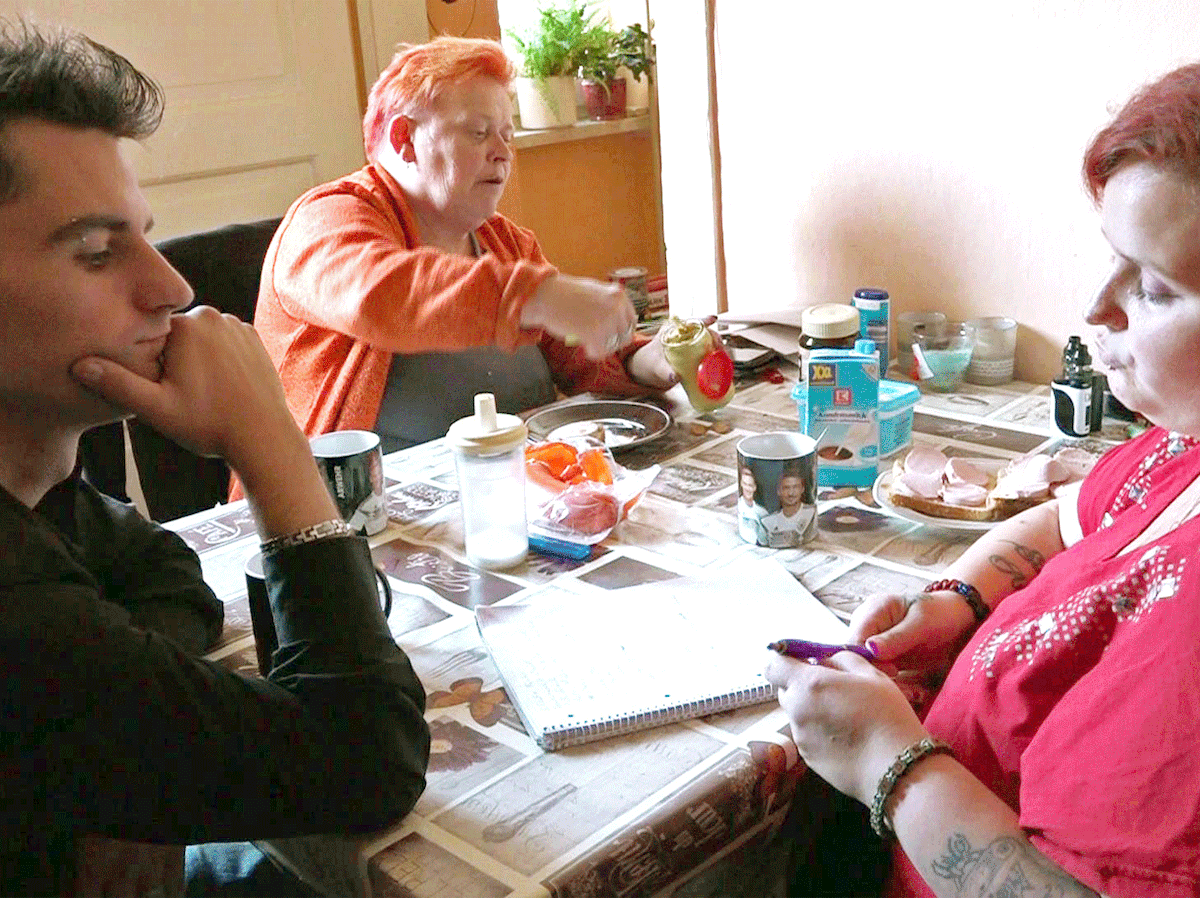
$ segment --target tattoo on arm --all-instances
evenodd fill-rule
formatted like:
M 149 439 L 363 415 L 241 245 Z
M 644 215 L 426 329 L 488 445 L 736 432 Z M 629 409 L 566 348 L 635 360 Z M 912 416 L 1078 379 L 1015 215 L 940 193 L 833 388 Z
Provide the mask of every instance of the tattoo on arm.
M 1029 565 L 1035 575 L 1039 572 L 1046 563 L 1046 559 L 1042 553 L 1031 547 L 1010 541 L 1010 545 L 1014 546 L 1014 551 Z
M 1004 555 L 994 554 L 989 557 L 989 561 L 993 567 L 1012 578 L 1011 582 L 1013 590 L 1019 590 L 1029 583 L 1031 576 L 1018 568 L 1014 562 Z M 1012 547 L 1015 552 L 1032 570 L 1032 575 L 1036 575 L 1041 570 L 1045 563 L 1045 557 L 1035 549 L 1015 542 L 1007 541 Z
M 985 898 L 1021 898 L 1027 896 L 1042 898 L 1080 898 L 1097 895 L 1057 868 L 1026 840 L 1005 836 L 982 848 L 976 850 L 962 833 L 955 833 L 948 839 L 946 854 L 932 861 L 932 871 L 936 876 L 954 883 L 958 896 L 981 896 Z
M 1006 557 L 998 554 L 990 556 L 989 561 L 993 567 L 1003 573 L 1011 576 L 1011 586 L 1014 591 L 1021 589 L 1028 584 L 1030 578 L 1011 561 Z

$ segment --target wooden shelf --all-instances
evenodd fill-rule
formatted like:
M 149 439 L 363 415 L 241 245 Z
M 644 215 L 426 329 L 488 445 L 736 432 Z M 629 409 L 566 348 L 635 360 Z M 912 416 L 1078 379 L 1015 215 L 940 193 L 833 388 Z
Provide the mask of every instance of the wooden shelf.
M 648 111 L 627 115 L 623 118 L 608 120 L 582 119 L 570 126 L 558 128 L 531 130 L 518 129 L 514 134 L 512 145 L 515 149 L 521 149 L 593 138 L 616 134 L 647 130 L 651 129 L 651 117 Z

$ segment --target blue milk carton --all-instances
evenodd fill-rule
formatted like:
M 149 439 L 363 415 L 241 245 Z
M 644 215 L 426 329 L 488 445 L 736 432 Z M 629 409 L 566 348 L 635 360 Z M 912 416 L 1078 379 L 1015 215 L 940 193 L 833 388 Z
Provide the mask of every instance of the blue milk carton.
M 879 454 L 878 408 L 880 372 L 878 356 L 872 341 L 859 339 L 854 350 L 813 350 L 806 364 L 807 379 L 798 382 L 792 392 L 798 407 L 799 429 L 817 441 L 817 485 L 830 487 L 845 486 L 870 487 L 876 480 Z

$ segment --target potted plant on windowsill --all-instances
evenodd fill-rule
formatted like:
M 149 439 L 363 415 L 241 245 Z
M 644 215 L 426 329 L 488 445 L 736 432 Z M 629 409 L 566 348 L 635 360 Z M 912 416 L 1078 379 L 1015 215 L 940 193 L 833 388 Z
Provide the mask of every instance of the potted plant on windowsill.
M 595 11 L 589 12 L 584 3 L 574 0 L 567 8 L 543 7 L 539 9 L 537 26 L 525 35 L 507 31 L 519 54 L 519 74 L 515 83 L 522 128 L 535 129 L 569 126 L 577 121 L 575 96 L 576 75 L 583 46 L 595 38 L 588 35 L 596 30 Z
M 619 72 L 626 70 L 634 81 L 649 77 L 654 58 L 654 48 L 649 36 L 640 24 L 635 23 L 617 31 L 606 24 L 593 29 L 586 36 L 587 40 L 579 55 L 579 74 L 585 105 L 590 116 L 595 119 L 612 119 L 625 115 L 627 106 L 627 81 Z

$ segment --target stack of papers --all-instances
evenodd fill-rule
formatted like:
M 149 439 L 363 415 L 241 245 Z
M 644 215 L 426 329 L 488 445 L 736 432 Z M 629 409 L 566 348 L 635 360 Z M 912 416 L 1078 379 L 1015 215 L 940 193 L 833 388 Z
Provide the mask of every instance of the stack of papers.
M 798 343 L 801 330 L 801 309 L 793 307 L 761 312 L 729 312 L 718 315 L 718 331 L 723 334 L 734 334 L 769 349 L 793 361 L 798 360 Z

